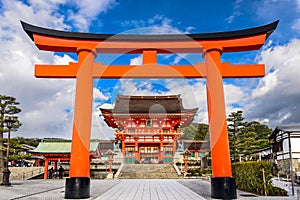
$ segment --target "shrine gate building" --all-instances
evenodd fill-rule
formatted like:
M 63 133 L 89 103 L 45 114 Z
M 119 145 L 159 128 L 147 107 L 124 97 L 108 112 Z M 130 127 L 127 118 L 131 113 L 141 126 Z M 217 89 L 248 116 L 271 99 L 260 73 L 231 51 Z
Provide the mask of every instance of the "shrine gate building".
M 126 163 L 143 163 L 147 164 L 168 163 L 172 163 L 174 155 L 176 151 L 176 141 L 184 134 L 180 129 L 190 124 L 199 108 L 187 109 L 183 108 L 182 102 L 180 95 L 160 96 L 123 96 L 119 95 L 116 100 L 115 105 L 113 109 L 100 108 L 105 121 L 111 128 L 116 128 L 115 135 L 118 139 L 122 141 L 122 152 Z

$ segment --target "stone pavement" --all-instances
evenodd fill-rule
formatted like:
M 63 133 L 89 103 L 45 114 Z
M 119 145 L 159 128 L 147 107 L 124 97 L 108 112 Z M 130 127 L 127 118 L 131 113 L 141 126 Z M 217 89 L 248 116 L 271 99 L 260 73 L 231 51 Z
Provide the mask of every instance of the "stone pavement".
M 198 200 L 205 199 L 198 194 L 186 187 L 185 187 L 175 180 L 169 179 L 135 179 L 135 180 L 132 179 L 128 180 L 123 180 L 117 185 L 97 198 L 95 199 L 100 200 L 104 199 L 115 200 L 121 199 L 128 200 L 160 200 L 183 200 L 181 199 Z
M 171 200 L 178 199 L 182 200 L 186 199 L 190 200 L 195 199 L 210 199 L 210 184 L 209 182 L 197 179 L 147 179 L 101 180 L 95 180 L 91 180 L 91 195 L 90 200 L 114 200 L 112 199 L 121 200 L 166 200 L 170 199 Z M 65 180 L 27 180 L 25 181 L 12 181 L 12 186 L 10 187 L 0 186 L 0 200 L 17 199 L 39 200 L 42 199 L 48 200 L 64 199 L 64 190 Z M 252 199 L 256 200 L 263 199 L 298 199 L 295 197 L 261 197 L 244 192 L 238 191 L 238 199 Z

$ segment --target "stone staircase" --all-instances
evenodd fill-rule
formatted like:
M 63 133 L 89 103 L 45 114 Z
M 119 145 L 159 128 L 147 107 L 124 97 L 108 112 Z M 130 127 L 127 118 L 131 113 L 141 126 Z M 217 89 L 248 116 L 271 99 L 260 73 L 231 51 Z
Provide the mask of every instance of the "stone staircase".
M 179 177 L 177 174 L 176 170 L 174 169 L 173 165 L 169 164 L 124 164 L 119 176 L 117 177 L 120 179 L 178 179 Z

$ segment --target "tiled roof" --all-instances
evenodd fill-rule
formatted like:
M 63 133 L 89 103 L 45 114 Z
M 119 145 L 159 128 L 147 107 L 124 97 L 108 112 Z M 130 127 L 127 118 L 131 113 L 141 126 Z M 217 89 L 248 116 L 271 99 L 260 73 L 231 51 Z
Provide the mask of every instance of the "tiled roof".
M 277 126 L 270 136 L 269 139 L 275 139 L 277 135 L 281 133 L 281 132 L 288 133 L 298 133 L 299 135 L 300 131 L 300 126 Z
M 113 109 L 109 109 L 101 108 L 101 111 L 117 114 L 122 113 L 128 114 L 129 113 L 140 113 L 138 114 L 147 113 L 159 113 L 164 114 L 169 113 L 180 113 L 192 111 L 197 110 L 196 108 L 192 109 L 184 109 L 182 104 L 182 100 L 179 95 L 159 96 L 125 96 L 119 95 L 116 100 L 115 106 Z
M 69 140 L 63 140 L 59 141 L 46 141 L 40 142 L 38 146 L 33 150 L 29 151 L 32 153 L 54 153 L 52 154 L 58 153 L 56 154 L 63 153 L 70 153 L 71 151 L 71 141 Z M 90 152 L 94 152 L 97 150 L 99 143 L 98 141 L 91 141 L 90 146 Z

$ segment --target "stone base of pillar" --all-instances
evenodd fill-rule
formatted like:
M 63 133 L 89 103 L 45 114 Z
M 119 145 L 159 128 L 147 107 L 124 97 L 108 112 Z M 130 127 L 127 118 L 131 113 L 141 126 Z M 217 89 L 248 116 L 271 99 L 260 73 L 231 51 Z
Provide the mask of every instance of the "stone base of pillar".
M 235 178 L 229 177 L 215 177 L 211 179 L 211 197 L 217 199 L 236 199 L 237 197 L 236 191 Z
M 73 178 L 68 178 L 66 179 L 65 190 L 65 198 L 68 199 L 82 199 L 89 198 L 90 196 L 90 178 L 88 177 L 75 177 L 77 178 L 71 177 Z
M 10 174 L 11 173 L 9 169 L 4 169 L 3 174 L 3 183 L 2 181 L 1 185 L 6 186 L 11 186 L 11 183 L 9 182 Z

